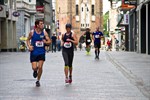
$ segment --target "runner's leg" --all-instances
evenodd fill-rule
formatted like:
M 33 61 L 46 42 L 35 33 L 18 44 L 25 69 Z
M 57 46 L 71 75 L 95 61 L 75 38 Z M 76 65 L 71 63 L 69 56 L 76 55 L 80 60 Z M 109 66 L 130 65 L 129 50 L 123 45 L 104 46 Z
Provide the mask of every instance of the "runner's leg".
M 72 53 L 71 51 L 69 54 L 69 76 L 72 76 L 72 66 L 74 55 L 73 51 Z
M 73 67 L 72 66 L 74 55 L 73 51 L 72 53 L 71 51 L 69 54 L 69 83 L 73 82 L 72 81 L 72 73 Z
M 62 53 L 65 65 L 64 70 L 66 79 L 67 78 L 68 78 L 69 65 L 68 67 L 68 65 L 69 61 L 67 52 L 62 51 Z
M 38 75 L 37 80 L 39 81 L 41 77 L 43 70 L 43 65 L 44 61 L 42 60 L 39 61 L 38 70 Z
M 37 71 L 37 62 L 32 62 L 32 69 L 35 71 Z

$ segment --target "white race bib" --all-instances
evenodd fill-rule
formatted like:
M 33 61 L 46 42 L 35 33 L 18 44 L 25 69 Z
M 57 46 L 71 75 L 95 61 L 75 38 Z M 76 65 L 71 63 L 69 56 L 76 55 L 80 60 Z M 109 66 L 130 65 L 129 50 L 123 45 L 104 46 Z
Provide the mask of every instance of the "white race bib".
M 65 42 L 64 45 L 65 48 L 71 48 L 72 44 L 71 42 Z
M 87 42 L 91 42 L 90 38 L 89 40 L 88 38 Z
M 37 46 L 35 47 L 44 47 L 44 42 L 42 41 L 36 41 L 35 45 Z
M 99 38 L 100 36 L 99 35 L 95 35 L 95 38 Z

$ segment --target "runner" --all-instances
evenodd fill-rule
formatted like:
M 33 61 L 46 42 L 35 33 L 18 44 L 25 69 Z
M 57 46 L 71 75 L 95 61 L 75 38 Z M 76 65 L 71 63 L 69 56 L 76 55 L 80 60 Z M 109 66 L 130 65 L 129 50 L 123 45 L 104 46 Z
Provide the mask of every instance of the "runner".
M 100 30 L 99 32 L 99 27 L 97 27 L 96 30 L 96 32 L 93 32 L 93 37 L 95 50 L 95 59 L 99 59 L 99 55 L 101 46 L 101 39 L 103 36 L 103 34 Z
M 37 76 L 36 86 L 39 87 L 40 85 L 40 81 L 39 83 L 42 74 L 42 70 L 43 64 L 45 60 L 45 54 L 46 50 L 45 49 L 45 45 L 49 45 L 51 42 L 51 41 L 46 31 L 43 31 L 43 29 L 44 25 L 42 20 L 39 20 L 35 21 L 35 29 L 30 32 L 28 37 L 27 40 L 27 45 L 29 49 L 30 53 L 30 61 L 32 65 L 33 73 L 33 77 L 36 78 Z M 30 42 L 31 39 L 31 44 Z
M 78 44 L 77 37 L 75 33 L 71 32 L 71 24 L 66 24 L 66 30 L 67 32 L 66 33 L 62 35 L 62 53 L 65 65 L 64 69 L 65 77 L 65 82 L 67 83 L 71 83 L 72 81 L 72 69 L 73 71 L 72 66 L 74 54 L 74 47 L 73 46 Z M 69 74 L 69 78 L 68 76 Z
M 87 53 L 86 51 L 87 55 L 91 54 L 90 53 L 90 49 L 91 49 L 90 45 L 92 41 L 91 36 L 92 38 L 91 33 L 89 28 L 87 28 L 85 33 L 83 33 L 83 36 L 85 36 L 86 48 Z
M 55 53 L 56 51 L 56 44 L 57 38 L 55 33 L 54 32 L 52 38 L 51 36 L 52 44 L 52 54 L 54 50 Z

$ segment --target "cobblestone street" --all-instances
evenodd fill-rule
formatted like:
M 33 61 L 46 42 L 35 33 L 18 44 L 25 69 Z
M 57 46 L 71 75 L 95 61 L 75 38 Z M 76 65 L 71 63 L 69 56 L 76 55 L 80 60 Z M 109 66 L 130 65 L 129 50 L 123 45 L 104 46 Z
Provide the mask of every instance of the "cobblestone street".
M 148 75 L 150 75 L 150 57 L 147 56 L 148 60 L 146 60 L 146 64 L 142 66 L 145 68 L 145 73 L 141 70 L 135 69 L 137 63 L 138 68 L 138 63 L 131 60 L 130 56 L 129 63 L 122 61 L 125 59 L 121 58 L 121 54 L 123 58 L 125 54 L 128 59 L 127 54 L 129 55 L 133 54 L 135 58 L 134 53 L 115 52 L 115 51 L 110 52 L 102 51 L 100 55 L 100 60 L 94 60 L 94 51 L 91 51 L 91 55 L 87 56 L 84 51 L 75 51 L 73 66 L 73 83 L 67 86 L 64 81 L 64 73 L 63 69 L 64 64 L 61 52 L 52 53 L 50 52 L 46 54 L 46 61 L 43 68 L 43 74 L 41 80 L 41 87 L 35 87 L 35 83 L 36 79 L 33 78 L 32 73 L 33 73 L 29 59 L 29 52 L 0 53 L 0 100 L 150 100 L 148 93 L 150 92 L 140 88 L 140 87 L 144 86 L 149 89 L 150 84 L 150 80 Z M 133 83 L 135 82 L 142 82 L 136 80 L 131 76 L 136 76 L 137 79 L 142 79 L 144 82 L 139 85 Z M 127 67 L 123 67 L 128 71 L 122 70 L 118 65 L 124 65 L 125 62 Z M 127 73 L 129 70 L 133 74 Z M 134 65 L 129 64 L 132 62 Z M 144 60 L 145 55 L 142 59 Z M 140 61 L 140 58 L 137 59 Z

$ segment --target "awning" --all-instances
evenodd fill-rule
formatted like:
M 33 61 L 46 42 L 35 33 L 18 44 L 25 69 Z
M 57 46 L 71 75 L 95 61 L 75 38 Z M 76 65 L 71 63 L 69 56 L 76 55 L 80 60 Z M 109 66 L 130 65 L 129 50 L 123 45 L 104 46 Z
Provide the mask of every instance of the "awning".
M 133 5 L 123 4 L 120 6 L 120 10 L 123 11 L 130 11 L 130 10 L 135 8 L 135 6 Z

